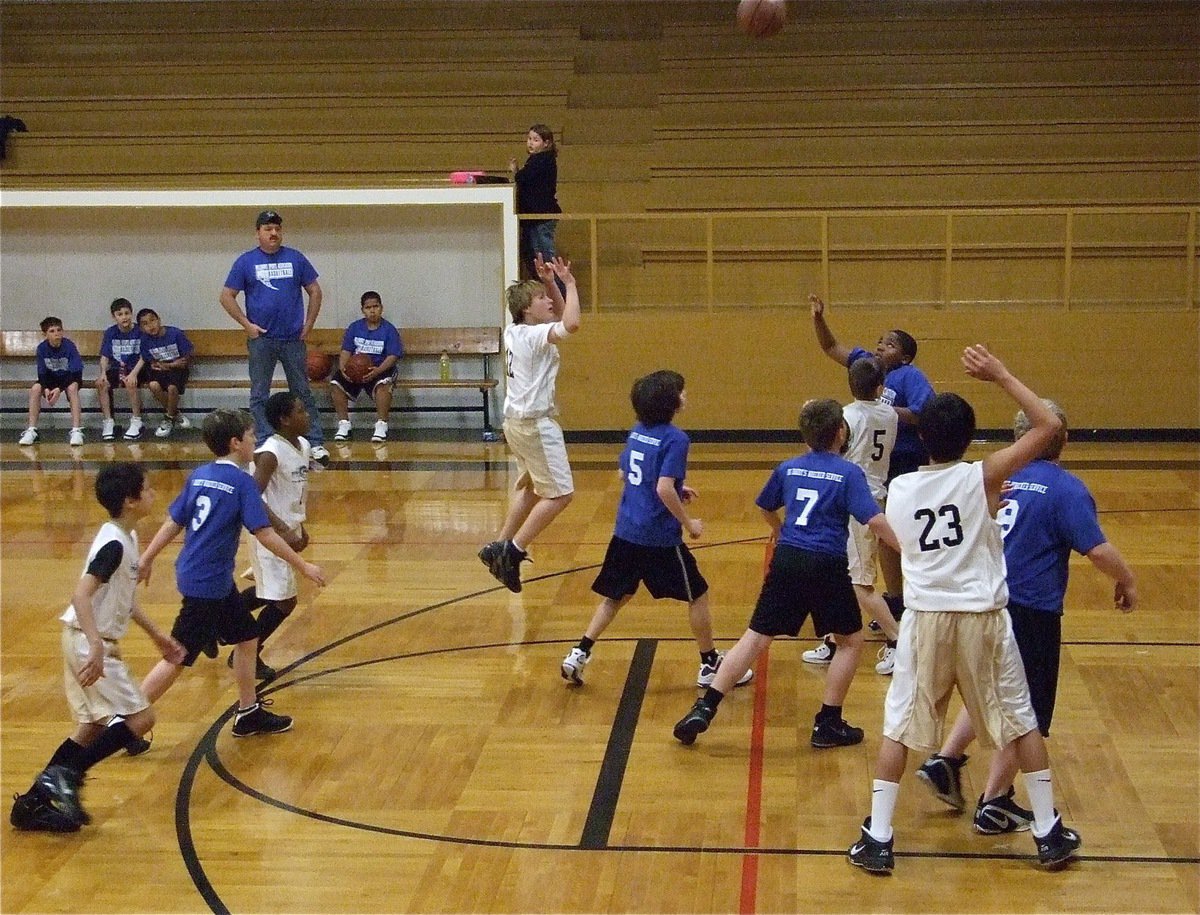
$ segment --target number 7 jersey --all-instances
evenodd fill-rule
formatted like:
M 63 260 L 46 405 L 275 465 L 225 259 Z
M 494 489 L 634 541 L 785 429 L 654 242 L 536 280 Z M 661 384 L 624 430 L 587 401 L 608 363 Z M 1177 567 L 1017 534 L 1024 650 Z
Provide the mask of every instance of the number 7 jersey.
M 889 488 L 885 515 L 901 544 L 905 608 L 921 611 L 985 612 L 1007 607 L 1008 597 L 1001 527 L 989 514 L 981 462 L 939 465 L 896 477 Z

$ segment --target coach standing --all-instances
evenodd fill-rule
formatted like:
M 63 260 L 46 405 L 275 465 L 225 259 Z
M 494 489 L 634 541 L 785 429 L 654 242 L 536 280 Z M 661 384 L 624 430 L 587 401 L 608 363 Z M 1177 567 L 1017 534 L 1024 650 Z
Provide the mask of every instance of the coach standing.
M 220 295 L 220 302 L 225 311 L 244 328 L 247 335 L 249 377 L 251 382 L 250 409 L 255 421 L 257 442 L 261 444 L 272 433 L 266 419 L 265 408 L 276 364 L 282 363 L 289 388 L 302 399 L 310 415 L 311 427 L 308 438 L 312 446 L 312 457 L 324 464 L 329 460 L 318 413 L 306 372 L 306 338 L 314 325 L 321 307 L 322 293 L 316 270 L 301 252 L 283 245 L 282 217 L 274 210 L 263 210 L 256 219 L 257 247 L 240 255 L 233 264 Z M 240 309 L 237 299 L 238 292 L 245 292 L 245 313 Z M 302 290 L 308 295 L 308 307 L 304 308 Z

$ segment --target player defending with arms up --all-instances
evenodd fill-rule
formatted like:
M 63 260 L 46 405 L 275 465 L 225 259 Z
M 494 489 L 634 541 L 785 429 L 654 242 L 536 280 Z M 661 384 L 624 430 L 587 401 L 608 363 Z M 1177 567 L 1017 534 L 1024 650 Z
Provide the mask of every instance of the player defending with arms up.
M 555 389 L 560 359 L 557 345 L 579 329 L 581 316 L 578 290 L 568 262 L 559 257 L 547 264 L 539 257 L 534 260 L 540 279 L 510 285 L 505 295 L 513 322 L 504 331 L 507 382 L 504 411 L 504 434 L 518 466 L 517 492 L 497 539 L 485 545 L 477 554 L 493 575 L 514 593 L 522 591 L 519 564 L 527 559 L 528 545 L 569 505 L 575 488 L 561 428 L 556 418 Z M 556 277 L 566 288 L 565 300 L 557 288 Z

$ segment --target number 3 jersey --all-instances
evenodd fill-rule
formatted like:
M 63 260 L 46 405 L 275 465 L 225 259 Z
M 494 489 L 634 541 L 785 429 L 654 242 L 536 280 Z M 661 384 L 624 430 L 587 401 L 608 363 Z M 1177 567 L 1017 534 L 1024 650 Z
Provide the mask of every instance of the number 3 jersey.
M 672 423 L 646 427 L 638 422 L 631 431 L 619 461 L 624 483 L 614 531 L 616 537 L 642 546 L 665 547 L 678 546 L 682 541 L 682 527 L 680 521 L 671 514 L 657 494 L 658 478 L 666 476 L 674 479 L 676 492 L 682 493 L 690 442 L 686 434 Z
M 1001 527 L 989 514 L 981 463 L 958 463 L 927 468 L 895 478 L 888 489 L 886 516 L 901 545 L 905 608 L 920 611 L 986 612 L 1007 607 L 1008 597 Z

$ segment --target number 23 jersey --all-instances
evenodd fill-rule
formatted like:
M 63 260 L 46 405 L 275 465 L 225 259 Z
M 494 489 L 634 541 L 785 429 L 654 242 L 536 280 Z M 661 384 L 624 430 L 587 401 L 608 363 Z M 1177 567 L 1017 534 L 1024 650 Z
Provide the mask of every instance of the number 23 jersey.
M 989 515 L 981 462 L 938 465 L 894 478 L 889 489 L 885 515 L 901 543 L 905 607 L 919 611 L 985 612 L 1007 607 L 1008 596 L 1001 526 Z

